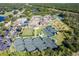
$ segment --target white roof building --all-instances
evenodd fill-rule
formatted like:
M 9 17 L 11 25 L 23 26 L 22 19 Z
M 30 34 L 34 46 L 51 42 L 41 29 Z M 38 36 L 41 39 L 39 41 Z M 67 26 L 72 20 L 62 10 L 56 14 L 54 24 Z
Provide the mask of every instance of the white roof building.
M 34 16 L 32 17 L 30 23 L 29 21 L 29 26 L 34 27 L 42 26 L 41 25 L 42 16 L 38 15 L 36 16 Z
M 29 21 L 29 26 L 35 28 L 35 27 L 39 27 L 45 25 L 46 25 L 53 19 L 51 15 L 46 15 L 43 17 L 39 15 L 34 16 L 32 17 L 30 23 Z
M 42 25 L 46 25 L 53 19 L 51 15 L 45 15 L 43 18 L 42 23 L 41 21 Z
M 20 18 L 15 21 L 15 25 L 25 25 L 27 22 L 27 18 L 23 17 L 25 18 Z
M 48 21 L 52 20 L 52 16 L 50 15 L 45 15 L 43 18 L 43 19 Z

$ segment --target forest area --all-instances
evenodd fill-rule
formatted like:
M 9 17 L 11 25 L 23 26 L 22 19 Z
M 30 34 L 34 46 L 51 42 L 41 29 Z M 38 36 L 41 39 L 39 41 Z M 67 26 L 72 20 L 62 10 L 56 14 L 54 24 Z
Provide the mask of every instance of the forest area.
M 79 4 L 77 3 L 40 3 L 42 4 L 38 3 L 38 5 L 37 3 L 31 5 L 38 6 L 42 7 L 40 6 L 45 7 L 52 8 L 64 11 L 69 11 L 77 13 L 79 13 Z

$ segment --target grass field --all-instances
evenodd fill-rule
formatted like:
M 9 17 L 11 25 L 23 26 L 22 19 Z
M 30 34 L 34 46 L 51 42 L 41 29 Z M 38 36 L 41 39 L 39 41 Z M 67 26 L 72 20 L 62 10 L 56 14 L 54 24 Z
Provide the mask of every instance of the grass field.
M 34 32 L 32 28 L 24 28 L 22 31 L 22 36 L 24 37 L 33 36 L 34 34 Z
M 52 37 L 55 38 L 56 42 L 57 45 L 61 45 L 62 44 L 62 40 L 63 42 L 65 37 L 63 34 L 64 33 L 59 32 L 54 36 Z
M 35 29 L 34 32 L 34 36 L 38 36 L 42 33 L 42 29 L 44 28 L 37 28 L 39 29 Z

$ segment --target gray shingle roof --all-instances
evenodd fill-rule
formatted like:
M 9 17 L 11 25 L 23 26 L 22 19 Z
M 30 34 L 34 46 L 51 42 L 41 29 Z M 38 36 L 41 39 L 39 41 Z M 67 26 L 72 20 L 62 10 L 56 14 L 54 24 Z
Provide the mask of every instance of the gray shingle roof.
M 51 26 L 47 26 L 43 31 L 45 34 L 46 32 L 46 35 L 50 37 L 51 36 L 52 36 L 57 33 L 57 30 L 54 30 L 56 29 Z
M 42 42 L 41 38 L 37 38 L 33 39 L 33 43 L 34 45 L 35 46 L 41 51 L 47 48 L 43 41 Z
M 36 48 L 41 51 L 45 49 L 47 49 L 47 47 L 52 48 L 52 49 L 57 47 L 54 41 L 53 42 L 50 38 L 46 37 L 44 37 L 42 38 L 39 37 L 35 38 L 31 39 L 33 38 L 24 38 L 23 40 L 19 38 L 16 39 L 14 43 L 14 47 L 15 47 L 17 51 L 22 51 L 26 49 L 26 50 L 30 52 L 36 50 Z
M 14 42 L 14 47 L 15 47 L 17 51 L 23 51 L 25 49 L 23 40 L 19 39 L 16 39 Z
M 16 51 L 24 51 L 25 50 L 24 45 L 20 44 L 21 45 L 15 45 Z
M 32 51 L 36 49 L 36 48 L 33 44 L 32 39 L 25 39 L 24 42 L 25 43 L 25 47 L 27 50 L 28 51 Z
M 53 42 L 50 38 L 44 37 L 43 40 L 45 42 L 46 46 L 52 48 L 56 48 L 57 47 L 54 41 Z

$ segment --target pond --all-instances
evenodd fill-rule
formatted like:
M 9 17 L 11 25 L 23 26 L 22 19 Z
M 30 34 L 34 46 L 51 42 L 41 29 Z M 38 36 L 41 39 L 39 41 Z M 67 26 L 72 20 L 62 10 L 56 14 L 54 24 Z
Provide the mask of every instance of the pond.
M 0 16 L 0 22 L 4 21 L 6 18 L 6 16 Z

